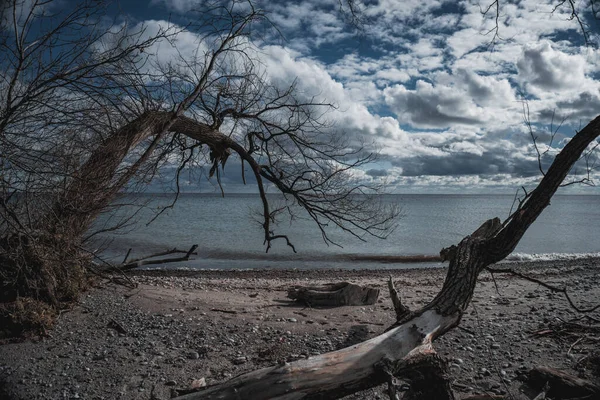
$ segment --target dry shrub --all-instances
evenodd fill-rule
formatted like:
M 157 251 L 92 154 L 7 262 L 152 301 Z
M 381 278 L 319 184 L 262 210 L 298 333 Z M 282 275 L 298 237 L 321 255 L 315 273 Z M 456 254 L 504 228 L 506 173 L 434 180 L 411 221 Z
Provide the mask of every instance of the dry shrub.
M 0 336 L 22 335 L 27 332 L 42 333 L 51 326 L 53 318 L 57 315 L 57 311 L 67 303 L 75 301 L 88 284 L 85 267 L 90 260 L 81 254 L 71 242 L 58 238 L 60 237 L 36 236 L 5 237 L 0 240 L 0 322 Z
M 89 262 L 89 258 L 83 255 L 70 240 L 62 240 L 58 237 L 40 236 L 34 238 L 28 237 L 5 238 L 0 243 L 0 273 L 2 280 L 3 292 L 0 300 L 4 302 L 10 302 L 22 297 L 30 297 L 57 306 L 61 303 L 76 300 L 78 295 L 86 286 L 85 264 Z
M 57 314 L 57 310 L 47 303 L 30 298 L 20 298 L 13 302 L 0 304 L 0 338 L 14 337 L 26 334 L 45 334 L 47 330 L 51 327 Z

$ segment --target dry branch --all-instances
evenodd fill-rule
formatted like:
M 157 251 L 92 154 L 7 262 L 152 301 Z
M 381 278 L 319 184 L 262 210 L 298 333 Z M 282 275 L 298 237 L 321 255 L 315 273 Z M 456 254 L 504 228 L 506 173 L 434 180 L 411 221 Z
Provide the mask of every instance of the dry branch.
M 566 399 L 587 398 L 596 398 L 600 397 L 600 384 L 585 380 L 555 369 L 547 367 L 540 366 L 534 368 L 529 372 L 527 382 L 530 387 L 541 390 L 548 384 L 548 388 L 546 391 L 546 395 L 552 398 Z
M 175 262 L 188 261 L 190 257 L 194 252 L 197 249 L 198 245 L 194 245 L 186 252 L 182 251 L 175 248 L 171 250 L 154 254 L 138 259 L 129 262 L 116 267 L 117 270 L 125 271 L 137 268 L 146 265 L 152 265 L 170 263 Z M 166 255 L 178 253 L 182 253 L 182 252 L 186 254 L 181 257 L 166 258 L 158 259 L 150 259 L 152 258 L 161 256 Z
M 541 280 L 527 275 L 514 270 L 510 268 L 498 268 L 486 267 L 486 271 L 487 270 L 492 273 L 503 273 L 510 274 L 540 285 L 553 292 L 560 293 L 564 295 L 571 307 L 575 310 L 580 313 L 589 313 L 594 311 L 600 308 L 600 304 L 587 308 L 582 308 L 576 305 L 572 300 L 568 292 L 567 287 L 558 287 L 547 283 Z

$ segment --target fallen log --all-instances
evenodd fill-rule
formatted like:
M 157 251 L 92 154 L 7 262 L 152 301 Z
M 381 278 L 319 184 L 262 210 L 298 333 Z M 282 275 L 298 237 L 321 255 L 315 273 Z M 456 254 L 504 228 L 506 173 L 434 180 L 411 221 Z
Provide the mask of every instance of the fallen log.
M 115 268 L 121 271 L 126 271 L 137 268 L 142 266 L 149 265 L 162 264 L 175 262 L 188 261 L 190 257 L 194 252 L 197 249 L 198 245 L 193 245 L 187 252 L 179 250 L 175 248 L 167 251 L 154 254 L 138 259 L 133 260 L 126 262 L 128 256 L 130 252 L 128 252 L 123 263 Z M 166 258 L 156 259 L 150 259 L 159 256 L 169 255 L 175 253 L 183 253 L 186 255 L 179 257 Z
M 527 383 L 530 387 L 540 390 L 547 384 L 549 388 L 545 391 L 547 396 L 553 398 L 567 399 L 584 398 L 600 398 L 600 384 L 571 375 L 567 373 L 550 367 L 539 366 L 530 370 L 528 376 Z
M 326 307 L 349 306 L 370 305 L 375 304 L 380 293 L 379 289 L 364 287 L 354 284 L 346 282 L 332 283 L 321 286 L 294 286 L 288 290 L 288 297 L 297 301 L 302 302 L 312 307 Z

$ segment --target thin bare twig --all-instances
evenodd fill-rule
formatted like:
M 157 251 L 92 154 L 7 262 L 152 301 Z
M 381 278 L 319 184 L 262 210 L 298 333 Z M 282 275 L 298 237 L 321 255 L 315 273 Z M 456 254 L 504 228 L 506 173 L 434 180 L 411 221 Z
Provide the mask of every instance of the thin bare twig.
M 571 307 L 575 310 L 580 313 L 589 313 L 594 311 L 600 308 L 600 304 L 587 308 L 582 308 L 577 306 L 572 300 L 567 290 L 566 286 L 561 288 L 547 283 L 540 280 L 521 273 L 510 268 L 501 268 L 485 267 L 489 272 L 498 273 L 503 273 L 510 274 L 540 285 L 554 292 L 560 293 L 564 294 L 564 295 Z

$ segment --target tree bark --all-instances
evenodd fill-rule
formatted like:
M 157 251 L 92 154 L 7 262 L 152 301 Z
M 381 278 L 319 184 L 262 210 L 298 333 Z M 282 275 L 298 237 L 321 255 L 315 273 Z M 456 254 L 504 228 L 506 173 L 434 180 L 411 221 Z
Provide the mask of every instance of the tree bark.
M 147 161 L 155 149 L 157 143 L 166 132 L 180 133 L 209 146 L 212 156 L 216 163 L 226 158 L 234 140 L 207 125 L 184 116 L 168 112 L 146 112 L 108 136 L 81 166 L 64 193 L 56 202 L 52 217 L 56 222 L 55 232 L 66 232 L 73 237 L 81 237 L 102 210 L 104 210 L 135 174 L 143 163 Z M 128 154 L 145 140 L 151 138 L 152 142 L 134 164 L 122 168 L 123 161 Z
M 444 285 L 434 299 L 420 310 L 407 313 L 383 334 L 369 340 L 347 348 L 287 364 L 259 370 L 244 374 L 224 383 L 210 387 L 203 391 L 182 396 L 178 399 L 325 399 L 334 399 L 384 383 L 388 376 L 381 367 L 382 362 L 393 365 L 391 373 L 402 374 L 403 369 L 418 357 L 434 353 L 432 341 L 458 325 L 465 310 L 470 303 L 479 273 L 487 266 L 503 259 L 512 252 L 525 232 L 549 203 L 551 198 L 578 159 L 590 143 L 600 135 L 600 115 L 573 137 L 558 155 L 538 186 L 516 212 L 502 224 L 498 218 L 488 220 L 471 235 L 466 237 L 456 246 L 442 250 L 441 256 L 450 262 Z

